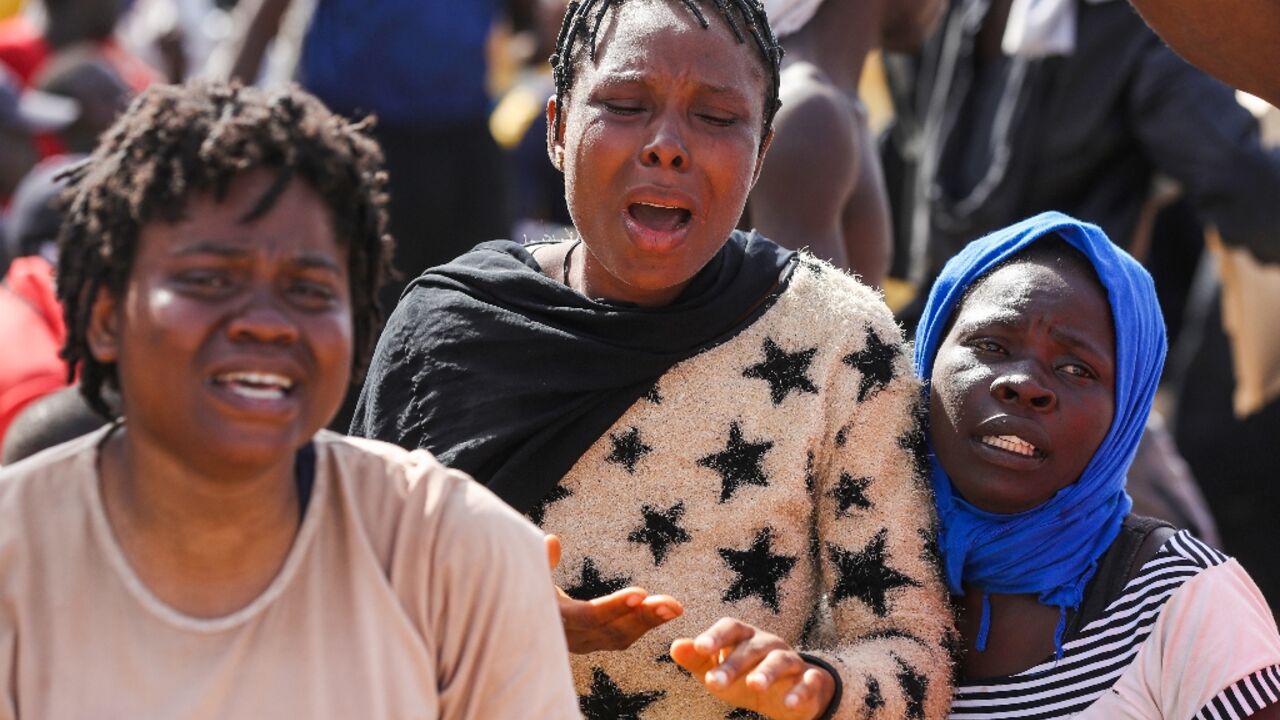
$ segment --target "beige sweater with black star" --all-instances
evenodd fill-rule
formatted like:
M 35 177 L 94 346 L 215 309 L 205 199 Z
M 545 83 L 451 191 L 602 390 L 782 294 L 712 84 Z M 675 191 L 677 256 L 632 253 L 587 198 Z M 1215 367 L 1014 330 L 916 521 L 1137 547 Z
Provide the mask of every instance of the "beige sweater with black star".
M 920 389 L 898 326 L 877 294 L 843 273 L 806 256 L 773 306 L 732 340 L 674 366 L 581 457 L 553 494 L 531 513 L 546 531 L 561 536 L 564 550 L 555 581 L 573 595 L 597 596 L 632 584 L 677 598 L 685 607 L 684 616 L 656 629 L 626 651 L 574 656 L 575 681 L 586 717 L 697 718 L 751 717 L 718 701 L 666 657 L 672 639 L 695 636 L 723 616 L 735 617 L 787 639 L 798 649 L 822 658 L 840 671 L 844 696 L 834 718 L 942 718 L 950 701 L 950 666 L 943 640 L 951 629 L 943 586 L 928 549 L 934 521 L 933 505 L 907 441 L 916 430 L 912 410 Z

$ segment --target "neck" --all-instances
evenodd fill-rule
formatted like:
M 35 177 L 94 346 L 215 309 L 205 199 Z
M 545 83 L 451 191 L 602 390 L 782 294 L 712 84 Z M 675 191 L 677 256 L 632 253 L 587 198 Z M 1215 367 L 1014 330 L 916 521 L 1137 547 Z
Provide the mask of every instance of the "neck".
M 962 663 L 962 675 L 968 678 L 986 678 L 1001 677 L 1024 671 L 1053 655 L 1055 649 L 1053 639 L 1059 617 L 1059 609 L 1041 604 L 1033 594 L 989 594 L 990 616 L 986 649 L 980 652 L 976 648 L 983 610 L 983 589 L 966 585 L 964 595 L 952 598 L 958 609 L 957 629 L 960 633 L 965 650 Z
M 821 4 L 810 21 L 793 34 L 784 38 L 784 66 L 799 62 L 807 62 L 819 67 L 832 83 L 849 95 L 856 97 L 864 63 L 868 54 L 879 46 L 883 9 L 880 2 L 838 2 L 831 0 Z
M 571 247 L 567 257 L 563 282 L 572 289 L 588 298 L 630 303 L 644 307 L 659 307 L 670 305 L 692 280 L 668 287 L 654 289 L 642 288 L 624 284 L 616 280 L 594 256 L 586 244 L 580 242 Z
M 104 508 L 121 546 L 140 578 L 156 595 L 179 610 L 201 616 L 218 616 L 242 607 L 263 591 L 282 565 L 298 528 L 299 503 L 293 477 L 293 452 L 269 468 L 198 468 L 188 458 L 177 457 L 124 426 L 104 446 L 101 459 L 101 484 Z

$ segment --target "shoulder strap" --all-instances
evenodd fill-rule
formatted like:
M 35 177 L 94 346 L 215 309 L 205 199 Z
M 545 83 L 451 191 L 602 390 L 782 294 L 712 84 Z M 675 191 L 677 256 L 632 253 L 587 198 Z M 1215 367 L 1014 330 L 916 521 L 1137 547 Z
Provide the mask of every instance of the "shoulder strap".
M 1156 555 L 1160 547 L 1178 530 L 1162 520 L 1131 514 L 1125 518 L 1120 533 L 1099 561 L 1098 570 L 1086 589 L 1082 606 L 1071 622 L 1067 632 L 1069 636 L 1100 616 L 1108 605 L 1121 595 L 1125 586 L 1140 570 L 1142 566 Z

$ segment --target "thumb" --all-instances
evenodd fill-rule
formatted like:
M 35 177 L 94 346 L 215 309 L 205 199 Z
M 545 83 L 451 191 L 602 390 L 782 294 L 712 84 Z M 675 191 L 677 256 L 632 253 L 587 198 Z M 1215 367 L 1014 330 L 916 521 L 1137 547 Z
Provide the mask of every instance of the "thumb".
M 553 571 L 558 567 L 561 557 L 561 543 L 558 537 L 552 533 L 544 537 L 544 543 L 546 550 L 550 569 Z

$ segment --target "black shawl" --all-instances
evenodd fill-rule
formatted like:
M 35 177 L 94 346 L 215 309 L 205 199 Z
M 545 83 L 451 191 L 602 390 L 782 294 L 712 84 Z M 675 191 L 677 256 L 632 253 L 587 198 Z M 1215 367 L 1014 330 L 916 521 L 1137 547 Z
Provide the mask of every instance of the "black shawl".
M 355 411 L 350 434 L 431 450 L 444 463 L 468 472 L 521 512 L 527 512 L 544 497 L 592 444 L 673 365 L 732 338 L 767 309 L 786 286 L 796 255 L 755 233 L 736 232 L 671 306 L 651 308 L 592 300 L 543 275 L 529 251 L 510 240 L 486 242 L 446 265 L 428 270 L 409 285 L 382 333 Z

